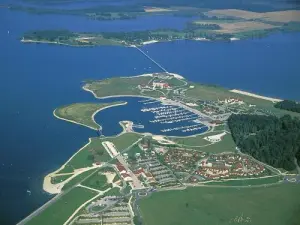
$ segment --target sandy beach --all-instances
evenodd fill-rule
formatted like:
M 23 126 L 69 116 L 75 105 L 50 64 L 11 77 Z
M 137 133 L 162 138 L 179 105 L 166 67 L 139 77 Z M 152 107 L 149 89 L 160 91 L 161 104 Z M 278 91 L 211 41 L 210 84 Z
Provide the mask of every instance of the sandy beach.
M 236 93 L 244 95 L 249 96 L 256 98 L 257 98 L 270 101 L 274 102 L 274 103 L 282 101 L 282 99 L 268 97 L 260 95 L 259 95 L 252 93 L 248 92 L 235 89 L 229 91 L 235 93 Z

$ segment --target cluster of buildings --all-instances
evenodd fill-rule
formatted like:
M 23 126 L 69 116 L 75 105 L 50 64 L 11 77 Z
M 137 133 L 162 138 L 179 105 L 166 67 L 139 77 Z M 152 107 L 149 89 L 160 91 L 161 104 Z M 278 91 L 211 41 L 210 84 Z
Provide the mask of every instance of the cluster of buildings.
M 139 168 L 138 170 L 134 171 L 134 173 L 137 177 L 148 185 L 152 185 L 152 184 L 156 183 L 156 181 L 152 174 L 150 172 L 146 172 L 143 168 Z
M 161 81 L 153 81 L 152 85 L 153 89 L 159 88 L 162 89 L 169 89 L 170 87 L 170 86 L 167 82 Z
M 178 172 L 188 172 L 192 171 L 195 167 L 197 162 L 202 158 L 206 157 L 208 153 L 198 151 L 179 149 L 173 149 L 169 151 L 164 155 L 164 162 L 171 168 L 175 171 Z
M 124 202 L 122 198 L 117 198 L 105 197 L 97 201 L 93 202 L 86 207 L 86 213 L 79 216 L 76 219 L 72 224 L 88 224 L 115 225 L 133 225 L 133 214 L 130 206 L 128 203 Z
M 153 186 L 153 185 L 157 185 L 161 187 L 165 187 L 174 186 L 178 184 L 177 179 L 171 170 L 160 162 L 156 157 L 151 156 L 145 159 L 142 159 L 138 160 L 138 166 L 141 168 L 134 173 L 140 176 L 138 178 L 145 179 L 147 180 L 142 180 L 147 184 Z
M 242 99 L 234 98 L 231 98 L 222 100 L 217 101 L 220 103 L 227 104 L 240 104 L 238 105 L 244 104 L 244 101 L 240 100 Z
M 132 178 L 129 173 L 122 164 L 118 162 L 116 165 L 116 167 L 119 173 L 123 179 L 123 180 L 127 182 L 131 182 L 132 180 Z
M 220 154 L 218 155 L 212 155 L 200 161 L 198 169 L 195 174 L 202 177 L 202 178 L 209 179 L 232 178 L 245 177 L 249 177 L 261 175 L 265 172 L 265 167 L 244 156 L 236 154 Z

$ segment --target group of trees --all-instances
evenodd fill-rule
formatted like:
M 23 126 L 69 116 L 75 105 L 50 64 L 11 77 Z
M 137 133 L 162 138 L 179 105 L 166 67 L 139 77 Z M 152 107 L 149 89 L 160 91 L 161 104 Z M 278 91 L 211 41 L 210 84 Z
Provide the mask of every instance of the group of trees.
M 246 153 L 261 161 L 277 168 L 282 168 L 290 171 L 291 170 L 295 169 L 296 165 L 294 161 L 295 157 L 296 157 L 300 163 L 300 120 L 287 115 L 280 118 L 273 116 L 250 115 L 246 114 L 242 114 L 238 115 L 231 115 L 228 120 L 228 124 L 235 142 L 242 152 Z
M 283 100 L 285 101 L 278 102 L 273 106 L 280 109 L 282 109 L 286 110 L 300 113 L 300 103 L 294 101 L 288 100 Z
M 192 22 L 188 22 L 184 31 L 193 31 L 198 29 L 205 30 L 218 30 L 222 28 L 217 24 L 207 23 L 200 23 L 202 24 Z

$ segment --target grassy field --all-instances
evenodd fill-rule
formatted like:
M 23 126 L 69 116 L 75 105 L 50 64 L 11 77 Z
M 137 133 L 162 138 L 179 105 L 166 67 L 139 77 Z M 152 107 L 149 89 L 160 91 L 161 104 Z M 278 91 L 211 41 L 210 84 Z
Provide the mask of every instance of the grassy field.
M 217 131 L 215 132 L 210 132 L 206 134 L 202 135 L 200 135 L 189 137 L 178 138 L 172 139 L 174 141 L 179 144 L 187 146 L 204 146 L 212 143 L 204 139 L 205 137 L 214 135 L 222 133 L 222 131 Z
M 77 187 L 73 189 L 47 208 L 40 214 L 29 221 L 26 225 L 62 225 L 71 215 L 79 206 L 96 195 L 97 193 L 90 190 L 79 187 Z
M 104 194 L 106 196 L 121 196 L 120 189 L 116 187 L 113 188 L 109 190 L 109 191 Z
M 124 104 L 126 102 L 114 102 L 110 103 L 97 103 L 99 104 L 93 103 L 77 103 L 57 108 L 54 112 L 54 114 L 60 118 L 64 119 L 69 120 L 72 122 L 78 123 L 80 124 L 96 130 L 100 128 L 100 125 L 95 122 L 93 116 L 96 112 L 102 109 L 120 104 Z
M 135 154 L 138 153 L 143 154 L 144 153 L 142 149 L 141 151 L 141 149 L 137 144 L 133 146 L 130 150 L 125 153 L 127 153 L 129 158 L 134 157 L 135 157 Z
M 96 169 L 92 169 L 90 170 L 89 170 L 78 175 L 71 180 L 67 183 L 66 183 L 62 189 L 62 190 L 66 190 L 72 187 L 83 180 L 87 177 L 94 172 L 95 172 Z
M 217 24 L 222 28 L 219 30 L 217 30 L 217 32 L 222 33 L 229 33 L 229 34 L 242 32 L 246 31 L 259 30 L 263 30 L 275 28 L 276 26 L 260 22 L 250 21 L 242 21 L 244 22 L 227 23 L 223 23 Z
M 98 138 L 92 138 L 90 139 L 90 143 L 83 148 L 70 160 L 70 162 L 65 165 L 64 169 L 60 170 L 59 173 L 64 173 L 73 172 L 75 168 L 76 169 L 87 167 L 91 167 L 94 162 L 95 161 L 102 162 L 106 162 L 110 160 L 111 158 L 110 156 L 101 144 L 103 140 Z M 89 157 L 94 156 L 94 159 Z
M 146 77 L 125 78 L 111 78 L 104 80 L 87 82 L 84 86 L 84 88 L 85 88 L 92 91 L 96 94 L 97 97 L 101 97 L 119 95 L 141 95 L 140 91 L 137 87 L 138 85 L 143 84 L 148 84 L 148 82 L 153 78 L 149 76 L 144 76 Z
M 227 125 L 221 124 L 223 125 L 219 125 L 214 128 L 214 131 L 221 131 L 225 130 L 226 126 Z
M 61 182 L 67 179 L 73 175 L 71 174 L 67 174 L 69 175 L 64 175 L 56 176 L 51 178 L 51 182 L 52 184 L 56 184 Z
M 234 152 L 236 147 L 236 146 L 233 140 L 231 135 L 230 134 L 227 134 L 223 137 L 222 141 L 216 143 L 203 147 L 196 147 L 192 149 L 197 149 L 197 150 L 206 152 L 211 153 L 215 153 L 230 152 Z
M 107 183 L 107 179 L 106 176 L 97 172 L 83 182 L 82 181 L 82 185 L 83 185 L 96 189 L 103 191 L 112 186 Z
M 200 135 L 192 137 L 180 138 L 178 138 L 174 139 L 175 142 L 187 148 L 191 148 L 206 152 L 212 153 L 233 152 L 234 152 L 236 146 L 230 134 L 225 134 L 227 135 L 223 136 L 222 141 L 215 143 L 211 144 L 211 142 L 205 140 L 204 137 L 210 136 L 218 134 L 223 133 L 223 131 L 216 131 L 208 133 L 205 135 Z
M 238 18 L 242 18 L 247 20 L 256 19 L 260 19 L 264 21 L 281 22 L 283 23 L 293 21 L 300 21 L 300 10 L 291 10 L 281 11 L 269 12 L 261 13 L 243 10 L 231 9 L 223 9 L 221 10 L 212 10 L 208 12 L 208 14 L 216 16 L 233 16 Z
M 218 182 L 216 181 L 204 184 L 207 185 L 216 185 L 233 186 L 240 186 L 257 185 L 261 185 L 277 183 L 277 182 L 282 181 L 282 177 L 281 176 L 277 176 L 275 177 L 271 177 L 256 179 L 250 179 L 242 180 L 244 179 L 238 180 L 231 180 Z
M 140 207 L 145 225 L 198 225 L 202 224 L 209 225 L 249 224 L 256 225 L 300 225 L 299 217 L 300 209 L 300 190 L 299 185 L 285 184 L 262 188 L 230 188 L 200 187 L 190 188 L 180 191 L 171 191 L 154 193 L 151 197 L 140 200 Z
M 66 164 L 65 168 L 59 171 L 59 173 L 64 173 L 73 172 L 75 168 L 76 169 L 81 168 L 92 166 L 92 165 L 95 161 L 98 162 L 106 162 L 112 159 L 105 149 L 102 144 L 102 142 L 106 141 L 110 141 L 114 143 L 117 149 L 120 151 L 128 147 L 133 143 L 138 140 L 141 136 L 141 135 L 134 133 L 125 133 L 117 137 L 103 138 L 90 138 L 91 142 L 87 145 L 71 159 L 69 163 Z M 93 156 L 93 158 L 90 157 Z

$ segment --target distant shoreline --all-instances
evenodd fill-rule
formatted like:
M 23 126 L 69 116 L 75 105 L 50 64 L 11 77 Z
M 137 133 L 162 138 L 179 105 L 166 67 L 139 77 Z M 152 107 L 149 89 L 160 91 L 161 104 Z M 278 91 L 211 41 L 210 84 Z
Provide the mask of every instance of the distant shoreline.
M 278 102 L 283 101 L 282 99 L 274 98 L 260 95 L 253 93 L 240 90 L 236 89 L 233 89 L 229 91 L 231 92 L 243 95 L 250 96 L 252 97 L 261 99 L 271 101 L 274 103 Z

